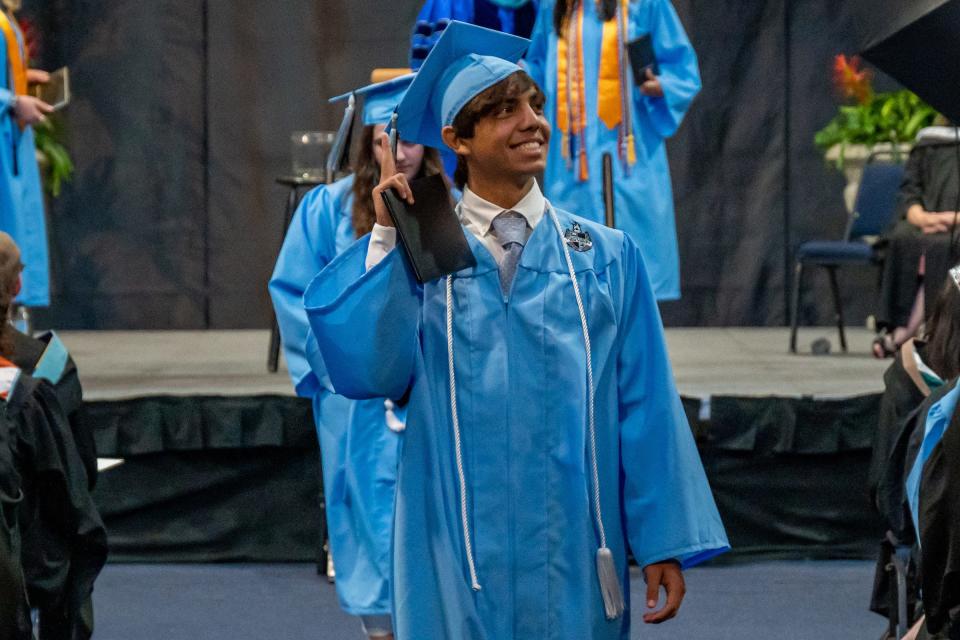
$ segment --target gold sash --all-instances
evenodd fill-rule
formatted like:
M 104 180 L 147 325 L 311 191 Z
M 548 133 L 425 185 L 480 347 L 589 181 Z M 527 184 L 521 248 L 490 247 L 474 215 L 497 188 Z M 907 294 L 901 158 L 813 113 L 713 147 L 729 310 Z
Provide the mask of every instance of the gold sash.
M 27 65 L 22 54 L 19 41 L 16 33 L 17 29 L 13 24 L 5 11 L 0 10 L 0 31 L 2 31 L 6 44 L 8 58 L 13 78 L 13 90 L 16 95 L 26 95 L 28 90 L 26 73 L 27 69 Z

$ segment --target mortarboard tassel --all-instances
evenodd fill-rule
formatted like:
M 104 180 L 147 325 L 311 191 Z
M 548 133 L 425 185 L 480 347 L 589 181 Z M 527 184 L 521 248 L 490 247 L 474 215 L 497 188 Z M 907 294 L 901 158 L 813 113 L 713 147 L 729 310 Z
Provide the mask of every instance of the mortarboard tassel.
M 612 620 L 620 617 L 625 609 L 625 603 L 612 552 L 606 547 L 600 547 L 597 551 L 596 558 L 597 570 L 601 593 L 603 600 L 607 619 Z

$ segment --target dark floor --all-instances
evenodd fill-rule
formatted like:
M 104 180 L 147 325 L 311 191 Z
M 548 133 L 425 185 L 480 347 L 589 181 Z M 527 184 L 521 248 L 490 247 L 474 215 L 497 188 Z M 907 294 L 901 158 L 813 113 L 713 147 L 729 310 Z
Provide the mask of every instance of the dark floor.
M 357 621 L 339 610 L 333 587 L 316 575 L 313 565 L 108 565 L 96 585 L 96 640 L 249 640 L 276 639 L 362 640 Z M 880 637 L 884 620 L 866 611 L 874 564 L 867 562 L 832 561 L 828 562 L 776 562 L 734 566 L 698 568 L 687 572 L 688 594 L 679 618 L 658 627 L 635 625 L 631 637 L 655 640 L 663 638 L 718 640 L 806 640 L 826 638 L 869 639 Z M 639 573 L 634 573 L 632 592 L 643 593 Z

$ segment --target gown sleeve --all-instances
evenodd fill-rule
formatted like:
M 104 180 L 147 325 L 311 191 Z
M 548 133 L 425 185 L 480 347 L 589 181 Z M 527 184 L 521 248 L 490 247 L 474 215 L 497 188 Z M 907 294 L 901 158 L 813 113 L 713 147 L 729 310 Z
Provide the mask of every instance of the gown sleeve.
M 652 0 L 651 14 L 649 27 L 660 72 L 659 78 L 664 92 L 663 99 L 643 95 L 638 88 L 634 89 L 636 99 L 640 101 L 640 108 L 647 112 L 658 134 L 664 138 L 672 136 L 679 127 L 691 103 L 702 87 L 696 54 L 677 14 L 669 0 Z M 641 29 L 634 29 L 636 35 L 641 35 Z
M 378 263 L 367 270 L 365 264 L 369 238 L 368 234 L 338 256 L 311 282 L 303 298 L 312 331 L 316 339 L 316 357 L 323 360 L 333 391 L 352 399 L 387 398 L 398 400 L 405 394 L 412 379 L 416 360 L 422 291 L 401 251 L 394 248 Z
M 618 355 L 618 380 L 622 486 L 628 538 L 634 555 L 641 566 L 670 559 L 677 559 L 686 568 L 728 550 L 729 544 L 673 380 L 658 310 L 638 247 L 626 236 L 624 241 L 622 282 L 623 300 L 619 319 L 622 332 Z
M 307 397 L 314 395 L 320 388 L 323 375 L 322 363 L 311 363 L 307 357 L 308 332 L 309 326 L 302 300 L 307 284 L 335 256 L 335 219 L 339 212 L 339 206 L 324 185 L 308 193 L 300 203 L 285 237 L 269 286 L 269 290 L 280 330 L 285 358 L 297 395 Z M 314 369 L 311 365 L 317 364 L 322 368 Z

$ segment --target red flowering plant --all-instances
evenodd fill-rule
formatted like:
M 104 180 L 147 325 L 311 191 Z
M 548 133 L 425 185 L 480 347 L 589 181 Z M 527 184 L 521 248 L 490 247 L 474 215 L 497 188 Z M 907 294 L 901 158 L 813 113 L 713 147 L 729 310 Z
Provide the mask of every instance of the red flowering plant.
M 33 126 L 38 159 L 41 163 L 44 188 L 53 197 L 59 197 L 63 183 L 70 180 L 74 170 L 74 166 L 67 150 L 61 142 L 63 136 L 62 123 L 57 115 L 53 114 L 44 122 Z M 24 38 L 24 42 L 28 60 L 33 61 L 40 57 L 42 50 L 42 42 L 39 30 L 31 19 L 18 17 L 17 21 Z
M 936 111 L 909 90 L 903 89 L 897 91 L 877 93 L 872 87 L 873 75 L 871 70 L 862 67 L 862 62 L 858 56 L 848 58 L 841 53 L 834 58 L 833 71 L 833 83 L 841 103 L 836 116 L 822 129 L 815 134 L 814 141 L 817 147 L 825 151 L 839 144 L 840 150 L 837 162 L 838 168 L 843 168 L 847 145 L 858 144 L 870 147 L 880 143 L 891 143 L 894 152 L 898 152 L 898 144 L 913 141 L 920 129 L 931 124 L 936 116 Z

